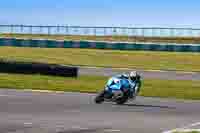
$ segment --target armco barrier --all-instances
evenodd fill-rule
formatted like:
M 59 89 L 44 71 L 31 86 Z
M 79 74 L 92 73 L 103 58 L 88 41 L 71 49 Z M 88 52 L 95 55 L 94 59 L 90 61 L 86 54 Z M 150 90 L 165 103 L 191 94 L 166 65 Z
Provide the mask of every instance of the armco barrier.
M 31 63 L 17 62 L 7 61 L 1 60 L 0 63 L 0 72 L 7 73 L 12 73 L 29 74 L 34 74 L 51 75 L 67 77 L 77 77 L 78 75 L 78 68 L 76 67 L 72 67 L 57 65 L 53 64 L 35 63 Z
M 162 51 L 181 52 L 200 52 L 200 44 L 193 45 L 189 44 L 185 45 L 181 44 L 154 44 L 148 43 L 150 44 L 138 43 L 139 44 L 131 43 L 122 43 L 114 42 L 116 43 L 108 42 L 104 42 L 84 41 L 66 41 L 46 40 L 30 40 L 32 39 L 27 40 L 23 39 L 7 38 L 0 38 L 0 46 L 8 46 L 27 47 L 36 47 L 55 48 L 85 48 L 104 49 L 123 50 L 134 50 L 153 51 Z

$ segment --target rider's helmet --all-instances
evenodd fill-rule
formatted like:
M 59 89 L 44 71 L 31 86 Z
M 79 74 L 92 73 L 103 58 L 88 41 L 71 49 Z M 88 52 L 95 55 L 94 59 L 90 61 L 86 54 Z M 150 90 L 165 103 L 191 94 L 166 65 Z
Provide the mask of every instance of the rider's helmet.
M 133 81 L 135 81 L 136 80 L 138 75 L 136 71 L 131 71 L 129 74 L 129 78 Z

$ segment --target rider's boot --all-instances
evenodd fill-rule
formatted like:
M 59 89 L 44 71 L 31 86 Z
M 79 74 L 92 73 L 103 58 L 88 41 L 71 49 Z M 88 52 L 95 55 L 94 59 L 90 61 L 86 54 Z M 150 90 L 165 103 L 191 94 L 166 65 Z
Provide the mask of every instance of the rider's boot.
M 130 93 L 130 97 L 129 95 L 130 99 L 131 99 L 135 100 L 136 96 L 136 94 L 135 90 L 131 90 Z
M 129 96 L 131 99 L 134 97 L 134 93 L 131 89 Z

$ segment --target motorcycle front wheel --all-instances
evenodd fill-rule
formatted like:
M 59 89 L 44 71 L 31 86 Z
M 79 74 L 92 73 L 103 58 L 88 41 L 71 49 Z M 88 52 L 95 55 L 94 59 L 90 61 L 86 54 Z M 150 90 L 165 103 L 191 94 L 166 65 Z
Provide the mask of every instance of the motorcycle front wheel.
M 94 101 L 95 101 L 96 104 L 100 104 L 104 102 L 104 99 L 105 91 L 100 92 L 97 96 L 96 96 Z

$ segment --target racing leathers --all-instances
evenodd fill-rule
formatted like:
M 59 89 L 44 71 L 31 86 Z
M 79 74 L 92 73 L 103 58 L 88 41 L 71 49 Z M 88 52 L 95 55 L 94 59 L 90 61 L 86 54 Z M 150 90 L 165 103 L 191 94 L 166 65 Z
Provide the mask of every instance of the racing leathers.
M 135 98 L 140 91 L 141 85 L 141 76 L 139 75 L 138 74 L 134 80 L 131 80 L 128 75 L 124 74 L 119 75 L 115 76 L 115 77 L 122 79 L 124 78 L 128 80 L 130 85 L 130 90 L 131 94 L 130 92 L 130 98 Z

